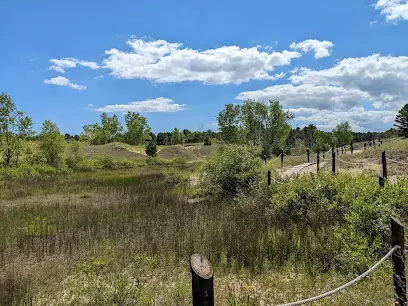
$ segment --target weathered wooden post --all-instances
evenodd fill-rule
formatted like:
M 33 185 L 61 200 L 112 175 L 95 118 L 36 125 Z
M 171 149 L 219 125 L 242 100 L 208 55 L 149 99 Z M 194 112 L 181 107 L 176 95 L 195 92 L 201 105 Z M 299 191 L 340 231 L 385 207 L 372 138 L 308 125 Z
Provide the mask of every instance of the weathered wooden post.
M 394 289 L 395 305 L 407 305 L 406 286 L 405 264 L 404 245 L 404 226 L 395 218 L 391 217 L 391 244 L 393 247 L 397 245 L 401 247 L 392 254 L 393 270 Z
M 272 185 L 271 184 L 271 172 L 269 169 L 267 173 L 267 178 L 268 186 Z
M 322 149 L 322 156 L 324 160 L 325 158 L 325 149 Z
M 344 146 L 342 146 L 341 149 L 341 153 L 343 156 L 344 150 Z
M 192 278 L 192 288 L 193 302 L 193 306 L 214 306 L 214 299 L 213 276 L 213 268 L 211 264 L 208 259 L 203 256 L 199 254 L 193 254 L 190 259 Z
M 334 176 L 336 171 L 335 166 L 335 158 L 336 154 L 333 150 L 332 155 L 332 172 Z
M 353 145 L 353 141 L 351 141 L 350 146 L 351 154 L 353 154 L 353 149 L 354 151 Z
M 382 153 L 382 162 L 383 178 L 386 179 L 387 179 L 387 169 L 386 154 L 384 150 Z
M 310 151 L 311 150 L 307 149 L 307 162 L 310 162 Z
M 317 172 L 319 172 L 320 168 L 319 170 L 320 156 L 318 151 L 317 154 Z
M 365 142 L 364 144 L 364 150 L 366 150 L 366 148 L 367 144 Z
M 284 154 L 282 149 L 281 158 L 281 168 L 283 172 L 284 157 Z

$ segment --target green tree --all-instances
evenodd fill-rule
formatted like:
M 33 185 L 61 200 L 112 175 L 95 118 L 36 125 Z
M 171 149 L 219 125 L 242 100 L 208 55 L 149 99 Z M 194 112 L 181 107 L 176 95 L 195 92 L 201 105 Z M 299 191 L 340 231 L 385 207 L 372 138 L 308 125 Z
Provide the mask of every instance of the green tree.
M 149 134 L 151 130 L 150 126 L 149 126 L 146 118 L 142 116 L 138 113 L 132 112 L 127 112 L 125 116 L 125 120 L 127 128 L 125 135 L 125 139 L 127 143 L 134 145 L 145 144 L 145 139 L 149 139 Z
M 257 102 L 253 100 L 247 100 L 241 107 L 241 120 L 244 133 L 247 143 L 262 146 L 263 150 L 262 155 L 270 155 L 274 151 L 279 151 L 283 149 L 287 138 L 291 130 L 289 122 L 294 117 L 292 113 L 283 110 L 278 100 L 272 100 L 267 103 Z
M 240 105 L 226 104 L 225 109 L 220 112 L 217 118 L 218 124 L 221 132 L 222 138 L 226 143 L 231 143 L 238 142 L 239 138 L 238 136 L 240 128 Z
M 104 140 L 108 143 L 118 140 L 119 136 L 123 130 L 123 128 L 119 121 L 118 117 L 115 113 L 112 117 L 109 117 L 105 112 L 101 114 L 101 120 L 102 132 L 104 136 Z
M 303 137 L 306 147 L 311 148 L 313 145 L 315 141 L 316 134 L 317 128 L 314 124 L 309 124 L 311 125 L 306 126 L 302 129 Z
M 42 128 L 40 135 L 40 148 L 42 152 L 45 157 L 48 164 L 54 167 L 59 168 L 62 164 L 63 159 L 63 155 L 66 144 L 66 142 L 57 125 L 49 120 L 45 120 L 43 123 Z
M 152 157 L 158 156 L 157 155 L 157 150 L 156 141 L 153 139 L 149 141 L 148 142 L 146 146 L 146 152 L 147 156 Z
M 5 92 L 0 95 L 0 152 L 4 165 L 9 166 L 14 162 L 18 164 L 22 149 L 22 141 L 32 136 L 33 134 L 32 128 L 33 124 L 32 119 L 24 114 L 23 112 L 17 110 L 15 105 L 11 99 Z
M 330 133 L 327 133 L 323 131 L 317 130 L 315 133 L 315 141 L 312 149 L 317 152 L 321 152 L 323 149 L 326 150 L 330 147 L 331 147 L 331 137 Z
M 83 139 L 89 141 L 90 144 L 95 145 L 99 145 L 107 143 L 107 138 L 103 131 L 102 127 L 97 123 L 93 124 L 90 124 L 83 126 L 83 131 L 82 135 L 81 135 Z
M 352 139 L 352 130 L 348 122 L 344 122 L 336 126 L 332 133 L 333 135 L 333 144 L 339 146 L 349 145 Z
M 395 124 L 397 131 L 398 135 L 405 137 L 405 138 L 408 137 L 408 104 L 405 104 L 403 108 L 399 110 L 395 120 L 398 123 L 396 124 Z
M 171 144 L 173 145 L 182 144 L 184 137 L 183 139 L 184 134 L 180 132 L 178 128 L 174 128 L 174 129 L 171 135 Z

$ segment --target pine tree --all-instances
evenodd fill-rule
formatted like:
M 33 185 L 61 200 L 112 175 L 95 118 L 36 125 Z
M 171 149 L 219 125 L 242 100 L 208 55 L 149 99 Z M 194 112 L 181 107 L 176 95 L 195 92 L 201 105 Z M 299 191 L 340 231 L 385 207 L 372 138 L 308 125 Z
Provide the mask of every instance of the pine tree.
M 397 127 L 397 131 L 399 135 L 404 137 L 408 137 L 408 104 L 406 104 L 398 113 L 395 121 L 398 123 L 394 125 Z
M 146 146 L 146 154 L 150 157 L 155 157 L 157 154 L 157 150 L 156 141 L 154 140 L 152 140 L 148 142 Z

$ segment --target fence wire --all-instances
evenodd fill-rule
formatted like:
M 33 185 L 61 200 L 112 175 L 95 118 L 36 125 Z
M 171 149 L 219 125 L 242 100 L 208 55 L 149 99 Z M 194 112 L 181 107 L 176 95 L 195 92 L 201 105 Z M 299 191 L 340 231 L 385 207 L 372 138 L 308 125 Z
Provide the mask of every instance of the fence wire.
M 364 278 L 370 274 L 376 269 L 386 260 L 398 249 L 401 247 L 397 245 L 396 245 L 383 257 L 374 265 L 369 269 L 365 272 L 354 279 L 343 285 L 339 287 L 327 292 L 314 297 L 294 302 L 284 304 L 276 305 L 270 305 L 270 304 L 267 306 L 296 306 L 311 303 L 316 301 L 327 297 L 339 292 L 356 283 Z

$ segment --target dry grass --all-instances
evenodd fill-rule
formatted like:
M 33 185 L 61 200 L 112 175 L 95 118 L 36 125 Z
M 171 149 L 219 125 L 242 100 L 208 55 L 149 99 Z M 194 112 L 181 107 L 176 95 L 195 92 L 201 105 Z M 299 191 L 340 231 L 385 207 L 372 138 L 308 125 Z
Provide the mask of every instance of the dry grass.
M 215 289 L 217 305 L 262 305 L 286 302 L 318 294 L 353 278 L 320 269 L 321 261 L 329 265 L 333 255 L 329 236 L 324 227 L 313 228 L 298 228 L 292 225 L 276 223 L 265 211 L 265 207 L 246 205 L 227 199 L 206 198 L 201 201 L 189 201 L 196 193 L 196 187 L 190 185 L 188 178 L 192 177 L 195 185 L 197 167 L 193 164 L 175 166 L 174 171 L 165 171 L 159 166 L 151 166 L 137 169 L 36 177 L 0 183 L 0 305 L 191 305 L 191 287 L 188 262 L 190 255 L 197 252 L 207 256 L 215 267 Z M 366 281 L 316 305 L 391 305 L 392 295 L 391 267 L 387 264 Z M 203 148 L 203 157 L 213 149 Z M 287 158 L 287 164 L 298 162 Z M 173 178 L 174 173 L 182 174 Z

